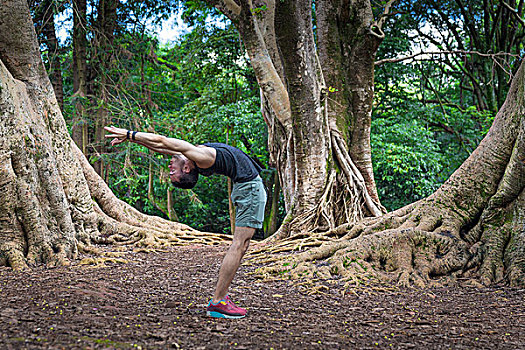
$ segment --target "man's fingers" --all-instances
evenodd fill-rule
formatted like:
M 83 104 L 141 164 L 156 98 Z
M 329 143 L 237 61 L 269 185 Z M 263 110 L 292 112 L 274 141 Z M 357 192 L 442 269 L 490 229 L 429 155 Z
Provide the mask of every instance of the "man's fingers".
M 114 139 L 110 142 L 112 146 L 117 145 L 126 141 L 127 134 L 126 136 L 127 130 L 125 129 L 121 129 L 114 126 L 105 126 L 104 129 L 108 132 L 110 132 L 110 134 L 105 135 L 105 138 L 112 138 Z

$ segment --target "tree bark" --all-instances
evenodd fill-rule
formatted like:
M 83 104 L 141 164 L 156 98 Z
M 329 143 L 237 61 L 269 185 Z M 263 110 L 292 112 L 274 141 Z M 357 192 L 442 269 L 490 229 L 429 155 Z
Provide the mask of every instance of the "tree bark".
M 56 35 L 54 19 L 56 8 L 56 4 L 49 0 L 45 0 L 35 5 L 35 6 L 33 19 L 37 28 L 37 35 L 42 38 L 42 42 L 47 47 L 48 65 L 48 73 L 58 102 L 61 109 L 63 109 L 63 99 L 64 97 L 62 72 L 60 60 L 60 47 Z
M 319 57 L 324 76 L 326 81 L 328 105 L 328 118 L 332 129 L 341 131 L 344 140 L 349 147 L 348 151 L 351 158 L 364 178 L 368 192 L 374 201 L 379 203 L 372 166 L 370 138 L 371 116 L 374 92 L 374 63 L 377 50 L 383 38 L 372 30 L 374 22 L 370 1 L 323 0 L 316 3 L 318 44 L 319 48 Z

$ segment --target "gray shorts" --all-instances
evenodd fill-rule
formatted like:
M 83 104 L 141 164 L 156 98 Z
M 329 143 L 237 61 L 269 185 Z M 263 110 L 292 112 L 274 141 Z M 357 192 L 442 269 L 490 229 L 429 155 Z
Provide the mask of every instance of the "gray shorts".
M 261 177 L 257 176 L 254 180 L 242 183 L 233 183 L 233 187 L 231 195 L 232 201 L 236 208 L 236 213 L 235 226 L 240 227 L 262 228 L 264 218 L 264 214 L 267 196 Z

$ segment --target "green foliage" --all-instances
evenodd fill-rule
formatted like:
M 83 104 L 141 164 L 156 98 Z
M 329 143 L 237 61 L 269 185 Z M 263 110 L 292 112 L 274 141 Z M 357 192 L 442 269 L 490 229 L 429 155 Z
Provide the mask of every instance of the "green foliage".
M 429 106 L 418 102 L 407 100 L 414 96 L 406 91 L 399 90 L 396 95 L 405 95 L 405 100 L 390 97 L 383 99 L 383 105 L 376 109 L 371 131 L 372 158 L 379 195 L 383 205 L 389 210 L 393 210 L 428 196 L 438 188 L 463 162 L 475 148 L 488 129 L 479 125 L 488 125 L 493 117 L 489 112 L 479 112 L 473 107 L 463 111 L 448 106 L 442 109 L 433 105 Z M 384 108 L 391 103 L 395 107 Z
M 476 147 L 488 129 L 496 113 L 485 107 L 488 103 L 479 100 L 472 91 L 461 63 L 481 58 L 468 56 L 459 60 L 452 55 L 444 56 L 421 57 L 421 61 L 407 60 L 394 63 L 385 63 L 376 67 L 375 76 L 375 102 L 372 125 L 372 157 L 377 186 L 381 201 L 389 210 L 393 210 L 429 195 L 443 183 L 462 163 Z M 428 29 L 434 26 L 442 28 L 438 12 L 449 12 L 457 18 L 455 3 L 439 3 L 402 1 L 396 5 L 399 14 L 388 19 L 384 27 L 386 36 L 378 51 L 378 60 L 407 56 L 416 52 L 441 49 L 446 50 L 451 47 L 440 43 L 443 38 L 436 33 L 448 33 L 448 30 L 434 31 Z M 455 29 L 461 34 L 454 39 L 468 36 L 458 25 Z M 429 34 L 423 40 L 421 34 L 426 30 Z M 477 72 L 470 75 L 475 78 L 481 73 Z M 468 40 L 460 45 L 469 46 Z M 437 5 L 439 10 L 430 10 Z M 457 44 L 449 42 L 452 48 Z
M 437 188 L 443 177 L 443 162 L 445 157 L 440 153 L 438 142 L 433 139 L 433 133 L 417 120 L 411 120 L 406 114 L 403 119 L 375 119 L 372 126 L 372 155 L 375 175 L 380 198 L 384 206 L 390 210 L 397 208 L 429 195 Z

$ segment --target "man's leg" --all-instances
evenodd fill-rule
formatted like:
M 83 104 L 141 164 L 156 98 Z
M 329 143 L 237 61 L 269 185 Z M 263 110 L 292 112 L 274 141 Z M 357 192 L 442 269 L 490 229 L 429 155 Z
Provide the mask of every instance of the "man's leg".
M 242 258 L 248 248 L 250 240 L 254 234 L 256 228 L 246 227 L 235 227 L 235 230 L 232 244 L 226 254 L 221 265 L 215 293 L 213 299 L 213 303 L 217 303 L 226 296 L 229 287 L 240 264 Z

